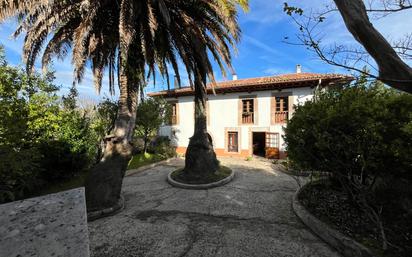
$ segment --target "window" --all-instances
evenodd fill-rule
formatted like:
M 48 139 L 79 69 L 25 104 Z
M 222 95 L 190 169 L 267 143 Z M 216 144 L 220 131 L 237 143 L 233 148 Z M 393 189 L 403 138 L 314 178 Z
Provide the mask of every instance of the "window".
M 277 133 L 268 133 L 270 132 L 266 133 L 266 147 L 269 148 L 279 148 L 279 134 Z
M 238 152 L 238 132 L 228 132 L 228 152 Z
M 178 112 L 177 103 L 170 103 L 171 105 L 171 110 L 170 125 L 177 125 L 178 121 Z
M 275 97 L 275 108 L 274 119 L 275 123 L 285 123 L 288 119 L 288 109 L 289 105 L 288 96 L 279 96 Z
M 254 99 L 243 99 L 242 102 L 242 124 L 253 124 L 254 122 Z
M 277 133 L 272 133 L 268 132 L 266 133 L 265 152 L 265 157 L 270 159 L 279 158 L 279 134 Z

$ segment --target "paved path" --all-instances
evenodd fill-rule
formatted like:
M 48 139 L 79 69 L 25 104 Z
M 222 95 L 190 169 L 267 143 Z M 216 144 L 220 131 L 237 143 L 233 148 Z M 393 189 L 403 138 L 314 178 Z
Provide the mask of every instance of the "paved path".
M 228 158 L 222 159 L 222 163 L 234 169 L 236 173 L 234 181 L 222 187 L 206 190 L 185 190 L 172 187 L 166 181 L 167 173 L 183 165 L 183 160 L 175 160 L 170 164 L 159 166 L 124 179 L 123 189 L 126 202 L 126 207 L 124 211 L 114 216 L 105 218 L 89 223 L 90 245 L 92 256 L 99 257 L 117 256 L 122 257 L 136 256 L 171 257 L 191 256 L 195 257 L 208 256 L 234 257 L 251 256 L 261 257 L 272 256 L 292 257 L 296 256 L 331 257 L 340 256 L 305 228 L 295 216 L 291 208 L 291 200 L 296 188 L 296 182 L 289 176 L 275 170 L 269 162 L 257 161 L 246 161 Z

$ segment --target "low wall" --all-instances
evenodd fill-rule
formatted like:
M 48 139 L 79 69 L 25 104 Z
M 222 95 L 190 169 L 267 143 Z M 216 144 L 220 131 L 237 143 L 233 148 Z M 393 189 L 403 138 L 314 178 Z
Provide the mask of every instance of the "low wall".
M 4 204 L 0 205 L 0 256 L 31 256 L 46 257 L 53 256 L 76 257 L 89 257 L 89 245 L 88 230 L 86 216 L 86 209 L 84 187 L 71 190 Z

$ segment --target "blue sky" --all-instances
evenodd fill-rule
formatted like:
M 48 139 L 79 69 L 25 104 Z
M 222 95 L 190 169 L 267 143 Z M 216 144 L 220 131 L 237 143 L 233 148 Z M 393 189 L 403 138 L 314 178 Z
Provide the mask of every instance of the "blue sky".
M 348 73 L 348 71 L 323 63 L 312 53 L 301 46 L 290 45 L 281 41 L 287 36 L 291 41 L 295 40 L 298 29 L 290 17 L 283 13 L 283 0 L 250 0 L 250 11 L 246 13 L 240 12 L 239 21 L 242 31 L 242 39 L 238 47 L 238 52 L 233 59 L 233 65 L 239 78 L 245 78 L 267 76 L 294 72 L 296 64 L 301 64 L 304 72 L 335 73 Z M 395 41 L 411 31 L 410 24 L 412 24 L 412 11 L 404 11 L 380 19 L 372 20 L 373 24 L 389 39 Z M 357 44 L 347 31 L 339 14 L 334 12 L 319 29 L 325 44 L 332 44 L 339 42 L 356 46 Z M 0 24 L 0 43 L 5 45 L 7 61 L 15 66 L 21 64 L 22 36 L 15 40 L 10 38 L 16 25 L 11 22 Z M 56 71 L 56 84 L 62 85 L 61 94 L 65 94 L 72 83 L 72 71 L 70 55 L 64 60 L 55 60 L 53 66 Z M 92 73 L 88 70 L 82 83 L 77 86 L 80 94 L 83 98 L 97 100 L 104 96 L 109 96 L 106 79 L 100 96 L 94 91 Z M 305 11 L 318 10 L 331 1 L 325 0 L 304 1 L 292 0 L 288 4 L 303 7 Z M 167 88 L 165 81 L 158 77 L 155 87 L 151 82 L 147 87 L 146 92 L 162 90 Z M 219 81 L 224 80 L 216 68 L 216 76 Z M 187 77 L 183 75 L 183 84 L 187 84 Z

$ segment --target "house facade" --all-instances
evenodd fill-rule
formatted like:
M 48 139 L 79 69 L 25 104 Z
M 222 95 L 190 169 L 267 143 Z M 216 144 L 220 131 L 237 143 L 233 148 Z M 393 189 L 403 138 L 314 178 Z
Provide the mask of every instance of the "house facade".
M 208 97 L 207 102 L 207 129 L 212 139 L 213 145 L 217 156 L 245 157 L 256 155 L 268 158 L 284 158 L 286 154 L 286 146 L 282 137 L 287 120 L 292 117 L 296 105 L 302 104 L 312 98 L 316 88 L 323 88 L 349 82 L 353 77 L 335 74 L 295 73 L 276 76 L 226 81 L 215 84 L 213 90 L 211 85 L 207 86 Z M 162 96 L 172 105 L 173 115 L 170 123 L 161 127 L 159 131 L 160 135 L 169 137 L 177 148 L 177 152 L 181 154 L 185 153 L 194 129 L 194 103 L 193 90 L 189 87 L 150 93 L 149 96 Z

